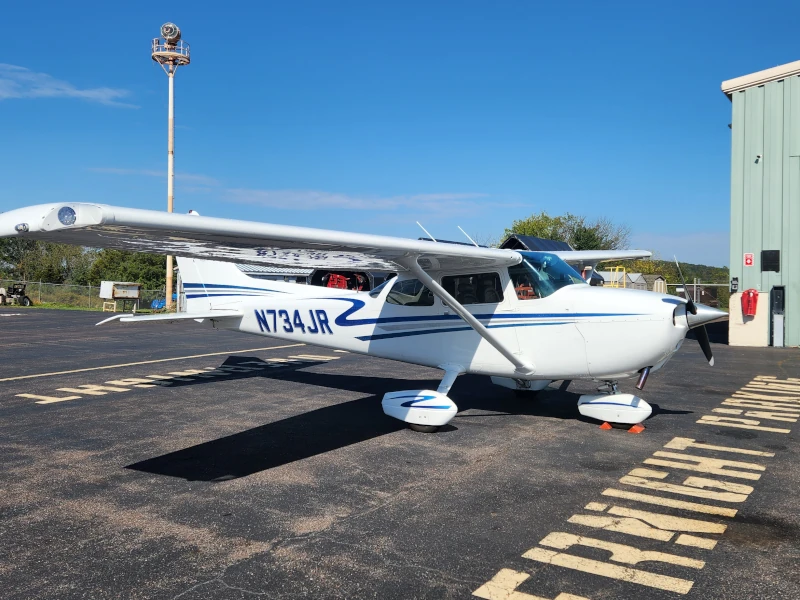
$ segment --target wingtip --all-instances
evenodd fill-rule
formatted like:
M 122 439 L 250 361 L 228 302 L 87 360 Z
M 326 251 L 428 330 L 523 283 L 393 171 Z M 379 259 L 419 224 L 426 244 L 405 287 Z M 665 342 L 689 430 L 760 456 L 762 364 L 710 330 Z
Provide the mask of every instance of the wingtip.
M 715 363 L 714 358 L 715 357 L 711 357 L 709 361 L 709 365 L 713 367 Z

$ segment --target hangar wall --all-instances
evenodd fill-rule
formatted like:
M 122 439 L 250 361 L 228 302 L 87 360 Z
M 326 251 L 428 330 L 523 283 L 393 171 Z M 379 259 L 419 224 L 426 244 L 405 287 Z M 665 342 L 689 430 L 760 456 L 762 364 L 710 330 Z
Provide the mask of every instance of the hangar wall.
M 785 286 L 785 345 L 800 346 L 800 61 L 791 64 L 724 82 L 722 88 L 732 101 L 731 221 L 731 245 L 730 273 L 732 278 L 738 278 L 739 292 L 752 288 L 759 290 L 758 313 L 770 310 L 770 292 L 776 286 Z M 737 339 L 746 341 L 739 345 L 764 345 L 764 332 L 754 328 L 770 327 L 770 319 L 757 319 L 752 322 L 752 344 L 739 335 L 751 324 L 745 320 L 739 324 L 731 313 L 732 345 Z M 780 272 L 762 271 L 761 250 L 780 250 Z M 753 253 L 753 266 L 745 266 L 745 253 Z

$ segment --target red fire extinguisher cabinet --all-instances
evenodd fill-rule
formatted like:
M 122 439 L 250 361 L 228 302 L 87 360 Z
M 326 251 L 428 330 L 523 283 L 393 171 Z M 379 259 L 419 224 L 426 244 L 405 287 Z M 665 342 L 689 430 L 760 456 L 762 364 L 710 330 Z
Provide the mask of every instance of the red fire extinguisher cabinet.
M 742 312 L 743 316 L 755 316 L 757 308 L 758 296 L 759 292 L 755 289 L 749 289 L 742 292 L 741 300 Z

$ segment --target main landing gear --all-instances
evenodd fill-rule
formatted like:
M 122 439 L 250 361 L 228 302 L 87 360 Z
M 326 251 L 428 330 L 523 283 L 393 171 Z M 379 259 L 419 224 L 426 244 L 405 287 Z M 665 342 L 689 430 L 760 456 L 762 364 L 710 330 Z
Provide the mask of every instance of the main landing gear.
M 439 428 L 439 426 L 428 425 L 424 425 L 413 423 L 409 423 L 409 428 L 414 431 L 424 433 L 432 433 L 436 432 Z
M 456 414 L 458 409 L 454 402 L 446 395 L 449 391 L 458 375 L 465 371 L 458 365 L 444 365 L 445 374 L 437 390 L 412 390 L 386 393 L 383 398 L 382 405 L 385 414 L 408 423 L 412 430 L 425 433 L 432 433 L 448 423 Z

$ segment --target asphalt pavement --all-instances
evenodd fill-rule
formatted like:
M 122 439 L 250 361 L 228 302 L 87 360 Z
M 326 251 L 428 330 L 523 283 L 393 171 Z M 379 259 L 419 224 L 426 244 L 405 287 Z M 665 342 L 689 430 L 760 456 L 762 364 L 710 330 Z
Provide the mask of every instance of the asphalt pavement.
M 800 476 L 795 406 L 800 408 L 800 352 L 796 349 L 742 349 L 714 343 L 716 366 L 709 368 L 695 342 L 688 340 L 673 361 L 651 377 L 641 396 L 655 408 L 643 434 L 603 430 L 577 413 L 577 395 L 595 390 L 590 382 L 557 383 L 534 398 L 519 398 L 481 376 L 460 376 L 449 395 L 461 409 L 450 425 L 433 434 L 416 433 L 381 412 L 380 401 L 384 392 L 437 386 L 440 371 L 386 360 L 182 324 L 94 325 L 103 314 L 9 307 L 0 310 L 0 595 L 7 599 L 140 598 L 193 600 L 255 598 L 483 598 L 515 600 L 598 598 L 800 598 Z M 621 384 L 622 391 L 633 392 L 633 381 Z

